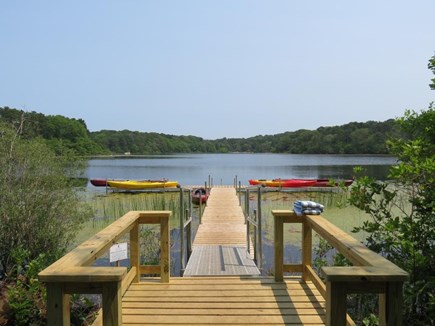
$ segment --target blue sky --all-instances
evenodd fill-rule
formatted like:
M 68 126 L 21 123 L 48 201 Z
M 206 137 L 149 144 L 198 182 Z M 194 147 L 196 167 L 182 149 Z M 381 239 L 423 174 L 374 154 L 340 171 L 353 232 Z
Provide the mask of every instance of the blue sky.
M 424 110 L 435 97 L 428 85 L 433 76 L 427 68 L 428 59 L 435 53 L 435 0 L 419 1 L 289 1 L 224 0 L 172 1 L 121 0 L 87 1 L 23 1 L 1 0 L 0 8 L 0 105 L 44 113 L 84 119 L 91 131 L 106 129 L 119 130 L 125 129 L 179 135 L 194 135 L 208 139 L 246 137 L 344 124 L 353 121 L 384 120 L 401 116 L 406 109 Z

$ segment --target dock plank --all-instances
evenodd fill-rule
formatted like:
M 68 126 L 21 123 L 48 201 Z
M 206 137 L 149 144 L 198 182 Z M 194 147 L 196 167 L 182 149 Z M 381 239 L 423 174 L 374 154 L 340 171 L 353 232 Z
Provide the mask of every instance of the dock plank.
M 311 282 L 306 283 L 299 279 L 287 279 L 283 282 L 275 282 L 273 278 L 261 277 L 233 277 L 193 277 L 171 278 L 171 283 L 143 282 L 131 285 L 122 300 L 124 325 L 269 325 L 324 325 L 325 313 L 325 302 L 323 298 Z
M 193 244 L 193 250 L 188 263 L 184 272 L 184 276 L 231 275 L 259 275 L 260 273 L 251 256 L 247 254 L 246 239 L 246 228 L 244 215 L 234 188 L 212 188 L 204 213 L 202 217 L 202 222 L 199 226 Z

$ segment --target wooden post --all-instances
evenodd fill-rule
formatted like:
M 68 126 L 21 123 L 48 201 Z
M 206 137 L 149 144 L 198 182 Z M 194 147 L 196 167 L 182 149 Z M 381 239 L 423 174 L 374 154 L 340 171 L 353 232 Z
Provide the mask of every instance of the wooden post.
M 238 192 L 239 206 L 241 206 L 241 189 L 242 189 L 241 185 L 241 181 L 239 181 L 238 186 Z
M 257 224 L 257 230 L 256 228 L 257 234 L 257 241 L 258 253 L 257 257 L 259 258 L 258 261 L 258 267 L 261 271 L 262 267 L 262 208 L 261 210 L 262 202 L 262 192 L 261 187 L 258 187 L 258 193 L 257 214 L 257 220 L 256 218 Z
M 274 216 L 274 254 L 275 276 L 275 281 L 279 282 L 283 282 L 283 255 L 284 251 L 283 226 L 283 218 L 280 216 Z
M 247 217 L 248 219 L 250 213 L 249 196 L 250 193 L 248 188 L 246 188 L 245 191 L 245 222 L 246 224 Z
M 251 254 L 250 241 L 250 223 L 248 219 L 245 219 L 246 229 L 246 235 L 247 247 L 247 251 L 250 255 Z
M 161 283 L 169 283 L 170 277 L 170 235 L 169 220 L 169 216 L 165 216 L 161 218 L 161 225 L 160 229 L 161 243 L 161 259 L 160 263 L 161 271 Z
M 191 228 L 192 220 L 191 216 L 189 216 L 189 212 L 191 212 L 187 209 L 185 210 L 186 214 L 186 218 L 188 222 L 187 221 L 186 228 L 186 245 L 187 261 L 189 260 L 192 250 L 191 232 Z
M 134 226 L 130 231 L 130 266 L 136 268 L 136 275 L 132 281 L 133 283 L 137 283 L 140 282 L 140 251 L 139 230 L 139 223 L 136 222 Z
M 180 257 L 181 273 L 183 274 L 185 269 L 184 250 L 184 207 L 183 188 L 180 188 L 180 209 L 179 214 L 180 214 L 179 218 L 179 222 L 180 242 Z
M 203 205 L 202 200 L 199 200 L 199 224 L 202 224 L 202 213 Z M 207 183 L 205 183 L 205 189 L 207 195 L 208 192 Z
M 346 296 L 345 287 L 343 286 L 344 282 L 332 282 L 326 281 L 326 326 L 346 326 Z
M 403 304 L 403 291 L 402 293 L 403 282 L 387 282 L 386 287 L 386 292 L 379 295 L 379 317 L 381 326 L 402 326 Z
M 103 326 L 122 326 L 122 291 L 121 282 L 108 282 L 102 286 L 102 299 L 103 321 Z
M 47 293 L 47 314 L 48 326 L 53 326 L 57 325 L 68 326 L 70 325 L 70 295 L 64 293 L 63 284 L 61 283 L 46 283 Z
M 310 279 L 308 274 L 306 270 L 306 266 L 311 266 L 312 264 L 312 230 L 307 221 L 305 219 L 302 225 L 302 256 L 303 274 L 302 276 L 304 281 L 308 281 Z
M 186 233 L 187 249 L 187 261 L 189 261 L 192 251 L 192 222 L 193 218 L 192 215 L 193 210 L 192 203 L 192 192 L 193 191 L 189 190 L 189 194 L 188 198 L 189 202 L 188 216 L 187 216 L 190 221 L 187 227 Z
M 258 258 L 257 241 L 258 223 L 257 212 L 258 211 L 254 209 L 253 213 L 254 215 L 254 221 L 256 222 L 256 226 L 254 223 L 254 236 L 253 243 L 254 257 L 254 261 L 257 265 L 258 263 Z

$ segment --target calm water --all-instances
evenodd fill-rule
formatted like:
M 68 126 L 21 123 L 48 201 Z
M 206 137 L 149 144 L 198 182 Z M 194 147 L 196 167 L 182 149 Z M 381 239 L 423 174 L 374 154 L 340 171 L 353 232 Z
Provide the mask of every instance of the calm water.
M 178 181 L 182 185 L 203 184 L 209 177 L 213 178 L 213 184 L 233 184 L 235 175 L 242 184 L 248 184 L 248 179 L 293 178 L 329 178 L 344 179 L 352 177 L 354 166 L 361 166 L 367 169 L 367 174 L 379 179 L 386 179 L 389 167 L 396 162 L 395 158 L 388 156 L 349 155 L 307 155 L 285 154 L 179 154 L 175 155 L 144 156 L 139 158 L 117 159 L 91 159 L 86 172 L 88 178 L 129 179 L 158 179 L 165 178 Z

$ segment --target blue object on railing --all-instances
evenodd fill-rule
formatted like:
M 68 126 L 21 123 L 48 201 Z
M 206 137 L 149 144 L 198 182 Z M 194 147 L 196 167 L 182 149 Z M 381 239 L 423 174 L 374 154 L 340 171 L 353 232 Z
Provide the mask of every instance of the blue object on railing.
M 299 200 L 294 203 L 294 211 L 297 215 L 301 216 L 302 215 L 319 215 L 323 212 L 324 208 L 324 205 L 311 201 L 307 201 Z

